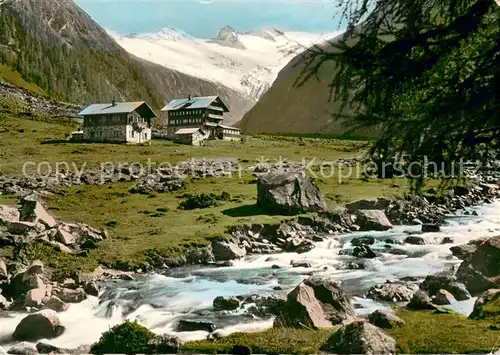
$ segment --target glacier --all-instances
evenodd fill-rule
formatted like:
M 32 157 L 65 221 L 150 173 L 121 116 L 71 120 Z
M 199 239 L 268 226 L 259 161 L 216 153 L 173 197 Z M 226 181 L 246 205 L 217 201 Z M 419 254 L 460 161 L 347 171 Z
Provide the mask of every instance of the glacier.
M 196 38 L 176 28 L 168 27 L 153 33 L 123 35 L 110 31 L 110 35 L 126 50 L 135 56 L 189 75 L 225 85 L 244 94 L 256 101 L 263 95 L 276 78 L 279 72 L 291 59 L 311 46 L 333 38 L 341 32 L 314 33 L 291 31 L 282 31 L 272 28 L 253 31 L 245 33 L 238 33 L 226 25 L 215 39 L 206 39 Z

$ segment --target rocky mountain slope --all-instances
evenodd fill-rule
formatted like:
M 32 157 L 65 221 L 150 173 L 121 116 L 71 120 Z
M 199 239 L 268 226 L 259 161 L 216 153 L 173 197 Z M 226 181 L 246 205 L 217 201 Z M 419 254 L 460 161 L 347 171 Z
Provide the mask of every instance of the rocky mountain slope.
M 330 98 L 330 83 L 335 71 L 335 62 L 324 63 L 317 77 L 313 77 L 301 86 L 295 84 L 306 66 L 308 59 L 308 53 L 304 52 L 292 59 L 288 65 L 283 68 L 270 88 L 261 98 L 258 102 L 243 118 L 239 125 L 246 133 L 288 133 L 311 134 L 344 134 L 347 130 L 344 124 L 333 118 L 332 114 L 338 112 L 341 104 Z M 340 38 L 336 37 L 321 46 L 324 51 L 334 51 L 333 43 Z M 371 132 L 360 131 L 355 133 L 364 136 Z
M 94 101 L 108 101 L 114 98 L 118 100 L 146 100 L 158 109 L 167 101 L 175 97 L 182 97 L 189 94 L 196 95 L 219 94 L 230 107 L 229 123 L 238 120 L 254 103 L 241 93 L 221 85 L 194 77 L 142 60 L 128 53 L 81 9 L 70 0 L 5 0 L 0 2 L 0 63 L 5 65 L 22 74 L 24 79 L 35 84 L 51 96 L 80 104 L 87 104 Z

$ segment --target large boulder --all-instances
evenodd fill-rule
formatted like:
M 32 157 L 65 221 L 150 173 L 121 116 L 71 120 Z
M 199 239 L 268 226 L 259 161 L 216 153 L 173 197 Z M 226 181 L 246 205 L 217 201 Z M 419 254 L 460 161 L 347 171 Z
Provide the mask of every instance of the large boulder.
M 15 340 L 24 341 L 36 340 L 44 338 L 49 339 L 54 338 L 60 335 L 64 332 L 64 328 L 61 324 L 55 312 L 50 310 L 46 310 L 35 314 L 31 314 L 22 319 L 16 328 L 12 336 Z
M 61 226 L 61 227 L 58 228 L 55 236 L 57 241 L 67 246 L 69 245 L 73 245 L 76 243 L 76 239 L 74 235 L 73 235 L 67 230 Z
M 389 309 L 379 309 L 370 314 L 368 318 L 369 322 L 374 325 L 380 328 L 390 329 L 400 327 L 406 323 L 391 310 Z
M 29 291 L 33 289 L 44 289 L 48 279 L 47 275 L 45 273 L 43 265 L 40 261 L 33 261 L 30 266 L 26 269 L 18 272 L 10 279 L 8 284 L 5 284 L 3 288 L 3 292 L 5 296 L 10 297 L 14 299 L 18 299 L 23 296 Z
M 53 310 L 57 312 L 62 312 L 66 311 L 69 307 L 70 306 L 69 304 L 62 301 L 62 300 L 55 296 L 51 296 L 50 298 L 45 298 L 43 301 L 44 308 Z
M 25 306 L 28 307 L 37 307 L 41 305 L 46 295 L 46 288 L 44 287 L 39 287 L 41 288 L 37 288 L 29 290 L 26 294 L 25 299 Z
M 489 238 L 471 244 L 470 248 L 450 248 L 456 257 L 462 257 L 464 261 L 460 266 L 456 274 L 458 281 L 463 282 L 472 295 L 476 296 L 492 288 L 500 288 L 500 236 Z M 467 249 L 471 252 L 466 253 Z
M 87 296 L 85 292 L 82 288 L 72 289 L 68 288 L 64 288 L 60 290 L 54 290 L 55 295 L 61 300 L 64 302 L 69 303 L 79 303 L 83 301 L 87 298 Z
M 360 320 L 344 325 L 328 339 L 321 349 L 327 353 L 342 354 L 396 354 L 396 341 L 374 325 Z
M 39 222 L 49 228 L 54 228 L 57 224 L 56 220 L 48 213 L 38 200 L 36 196 L 31 195 L 26 197 L 22 199 L 21 203 L 20 216 L 20 220 L 25 221 L 35 222 Z
M 99 295 L 100 289 L 98 285 L 94 282 L 87 282 L 83 285 L 83 289 L 85 292 L 86 293 L 91 296 L 98 297 Z
M 383 284 L 377 284 L 368 290 L 367 297 L 375 300 L 389 302 L 405 302 L 411 300 L 415 291 L 417 287 L 413 285 L 409 285 L 405 283 L 399 283 L 387 282 Z
M 377 231 L 384 231 L 392 228 L 392 225 L 385 214 L 383 210 L 358 210 L 356 213 L 356 220 L 361 230 L 366 231 L 374 230 Z
M 363 246 L 356 246 L 352 251 L 352 255 L 358 258 L 365 258 L 369 259 L 376 258 L 377 254 L 369 247 L 365 245 L 361 245 Z
M 454 296 L 449 292 L 447 290 L 441 289 L 436 293 L 434 298 L 432 299 L 432 303 L 436 304 L 437 305 L 448 305 L 452 304 L 455 300 Z
M 225 239 L 223 240 L 216 240 L 212 241 L 212 251 L 214 256 L 217 261 L 221 261 L 238 259 L 243 257 L 247 254 L 246 249 L 239 246 L 233 241 Z
M 434 296 L 441 290 L 445 290 L 452 294 L 456 300 L 461 301 L 467 300 L 471 298 L 470 294 L 467 290 L 464 285 L 458 282 L 455 276 L 448 273 L 439 273 L 441 274 L 431 275 L 427 276 L 420 286 L 420 289 L 427 291 L 430 296 Z
M 325 279 L 313 277 L 302 282 L 289 294 L 280 314 L 274 321 L 274 327 L 280 327 L 311 328 L 316 329 L 326 327 L 330 327 L 354 316 L 354 312 L 348 298 L 343 291 L 335 282 Z
M 414 294 L 410 302 L 408 303 L 407 308 L 413 310 L 434 310 L 437 308 L 432 302 L 429 296 L 423 291 L 419 290 L 414 293 Z
M 35 234 L 42 231 L 42 225 L 38 224 L 34 222 L 20 221 L 9 221 L 5 224 L 7 224 L 7 229 L 9 233 L 16 235 L 26 235 L 35 233 Z
M 500 289 L 490 289 L 479 296 L 476 301 L 474 305 L 473 311 L 468 318 L 472 319 L 478 319 L 497 318 L 500 322 Z
M 321 194 L 316 186 L 302 173 L 277 171 L 261 176 L 257 181 L 257 204 L 262 208 L 272 213 L 290 213 L 313 212 L 322 211 L 326 210 L 326 204 Z

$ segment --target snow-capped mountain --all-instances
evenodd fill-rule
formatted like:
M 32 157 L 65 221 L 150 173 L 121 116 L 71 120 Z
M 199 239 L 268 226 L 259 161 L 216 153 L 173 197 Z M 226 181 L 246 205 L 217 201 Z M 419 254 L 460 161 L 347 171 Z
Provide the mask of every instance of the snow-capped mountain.
M 257 31 L 245 33 L 238 33 L 229 26 L 225 26 L 219 32 L 215 39 L 203 39 L 195 38 L 182 31 L 171 28 L 166 28 L 151 34 L 137 34 L 122 36 L 115 33 L 110 33 L 123 48 L 136 56 L 180 72 L 222 84 L 241 92 L 256 100 L 267 90 L 276 78 L 279 71 L 294 57 L 312 45 L 336 37 L 337 32 L 318 34 L 299 32 L 284 32 L 274 29 L 261 29 Z

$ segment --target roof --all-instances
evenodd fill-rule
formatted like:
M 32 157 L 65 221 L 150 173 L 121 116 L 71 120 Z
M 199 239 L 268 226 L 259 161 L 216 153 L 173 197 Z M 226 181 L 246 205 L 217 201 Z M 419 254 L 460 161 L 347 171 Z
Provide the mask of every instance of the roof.
M 216 123 L 210 122 L 205 122 L 204 125 L 207 126 L 216 127 L 217 125 Z
M 137 101 L 135 102 L 116 102 L 114 106 L 112 103 L 97 104 L 93 104 L 87 107 L 78 114 L 80 116 L 94 115 L 107 114 L 111 114 L 130 113 L 134 111 L 143 105 L 147 107 L 156 118 L 154 111 L 143 101 Z
M 226 129 L 236 130 L 240 131 L 240 129 L 235 127 L 228 126 L 219 124 L 218 127 L 220 127 Z
M 185 128 L 177 130 L 174 134 L 177 135 L 192 134 L 200 130 L 200 128 Z
M 229 111 L 224 103 L 223 104 L 218 96 L 206 96 L 202 97 L 195 97 L 187 98 L 175 99 L 169 102 L 161 111 L 171 111 L 181 109 L 193 109 L 206 108 L 210 107 L 212 103 L 216 100 L 220 100 L 223 106 L 224 106 L 223 111 Z

